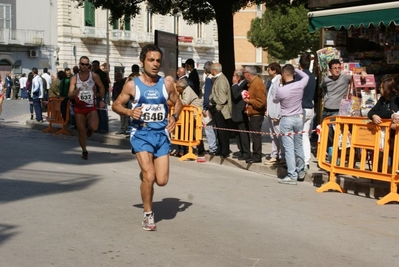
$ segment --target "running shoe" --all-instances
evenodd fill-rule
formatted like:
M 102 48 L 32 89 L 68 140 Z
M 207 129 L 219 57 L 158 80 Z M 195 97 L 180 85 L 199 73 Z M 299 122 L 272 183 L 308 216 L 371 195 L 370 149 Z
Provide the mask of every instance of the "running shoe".
M 86 133 L 87 137 L 91 137 L 93 133 L 93 132 L 91 128 L 87 128 Z
M 85 160 L 89 159 L 88 158 L 88 152 L 86 151 L 84 152 L 82 152 L 82 156 L 81 157 Z
M 290 177 L 286 176 L 285 178 L 281 179 L 278 180 L 278 183 L 284 184 L 295 185 L 297 184 L 297 180 L 294 179 Z
M 306 166 L 305 169 L 302 170 L 298 172 L 298 180 L 302 180 L 301 181 L 305 179 L 307 172 Z
M 151 215 L 145 215 L 142 222 L 142 226 L 144 230 L 149 231 L 156 231 L 155 219 L 154 218 L 154 213 L 149 214 Z

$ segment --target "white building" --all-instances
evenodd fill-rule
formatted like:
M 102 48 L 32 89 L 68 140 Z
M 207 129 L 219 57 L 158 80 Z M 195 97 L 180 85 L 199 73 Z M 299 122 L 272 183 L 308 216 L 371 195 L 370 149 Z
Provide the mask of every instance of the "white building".
M 158 30 L 166 32 L 174 33 L 180 36 L 179 49 L 179 57 L 183 63 L 187 58 L 192 58 L 198 63 L 203 63 L 208 60 L 215 60 L 215 53 L 217 50 L 217 40 L 216 23 L 211 23 L 207 25 L 188 25 L 182 20 L 181 16 L 162 16 L 153 14 L 147 10 L 144 4 L 141 5 L 142 11 L 138 16 L 133 19 L 126 20 L 122 19 L 110 26 L 108 20 L 107 11 L 99 9 L 91 11 L 90 3 L 86 2 L 84 8 L 76 9 L 76 3 L 69 0 L 59 0 L 58 17 L 58 44 L 60 48 L 59 57 L 60 65 L 64 67 L 67 65 L 70 67 L 76 64 L 80 56 L 87 55 L 92 60 L 97 59 L 101 63 L 109 61 L 111 66 L 110 70 L 111 74 L 116 71 L 124 71 L 130 75 L 130 69 L 132 64 L 139 64 L 139 54 L 142 46 L 148 43 L 154 43 L 154 31 Z M 109 60 L 107 60 L 107 47 L 109 47 Z
M 193 58 L 197 64 L 198 72 L 202 71 L 203 63 L 209 60 L 218 61 L 217 23 L 188 25 L 180 16 L 162 16 L 153 14 L 146 10 L 145 4 L 141 5 L 143 11 L 133 19 L 119 21 L 109 25 L 108 14 L 106 10 L 98 9 L 94 10 L 89 2 L 85 2 L 85 7 L 77 7 L 77 2 L 69 0 L 0 0 L 0 73 L 4 78 L 4 73 L 10 71 L 16 74 L 27 73 L 34 67 L 41 69 L 47 67 L 52 74 L 67 67 L 71 68 L 77 64 L 80 57 L 84 55 L 93 60 L 110 63 L 110 76 L 112 80 L 114 72 L 124 72 L 126 76 L 130 74 L 132 64 L 139 64 L 139 54 L 141 49 L 145 44 L 154 42 L 154 34 L 155 30 L 173 33 L 179 35 L 178 67 L 189 58 Z
M 41 69 L 46 67 L 50 69 L 55 67 L 56 58 L 54 57 L 57 44 L 57 33 L 56 0 L 37 0 L 33 1 L 25 0 L 0 0 L 0 74 L 3 79 L 7 72 L 11 72 L 17 74 L 30 71 L 34 66 Z

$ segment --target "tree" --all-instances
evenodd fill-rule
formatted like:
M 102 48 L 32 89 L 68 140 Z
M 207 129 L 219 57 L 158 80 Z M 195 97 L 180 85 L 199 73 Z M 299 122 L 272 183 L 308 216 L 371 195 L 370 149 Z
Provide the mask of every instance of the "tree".
M 279 5 L 289 5 L 291 0 L 283 0 L 279 1 L 275 0 L 208 0 L 143 0 L 90 0 L 96 8 L 101 8 L 110 10 L 111 14 L 110 20 L 118 19 L 124 16 L 130 16 L 133 18 L 140 13 L 140 9 L 139 4 L 143 2 L 147 3 L 148 9 L 155 13 L 163 15 L 171 15 L 182 14 L 183 19 L 192 24 L 197 23 L 208 23 L 215 18 L 218 29 L 219 53 L 219 60 L 223 67 L 223 71 L 227 77 L 231 77 L 234 71 L 235 66 L 234 49 L 233 15 L 242 8 L 252 4 L 259 4 L 266 3 L 272 6 Z M 79 5 L 83 5 L 84 0 L 71 0 L 79 2 Z
M 309 27 L 307 16 L 308 11 L 302 3 L 301 5 L 285 6 L 277 6 L 266 10 L 261 18 L 257 18 L 252 21 L 250 30 L 247 35 L 250 42 L 257 47 L 262 47 L 268 51 L 269 55 L 277 59 L 284 59 L 286 60 L 298 57 L 299 54 L 309 51 L 315 53 L 319 46 L 319 32 L 309 33 L 308 27 Z

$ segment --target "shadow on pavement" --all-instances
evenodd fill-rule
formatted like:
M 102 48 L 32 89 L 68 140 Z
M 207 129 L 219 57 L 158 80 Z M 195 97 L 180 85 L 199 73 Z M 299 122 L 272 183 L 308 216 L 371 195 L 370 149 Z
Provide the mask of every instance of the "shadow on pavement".
M 16 226 L 9 225 L 5 224 L 0 224 L 0 245 L 16 234 L 18 233 L 16 232 L 12 232 L 15 230 Z
M 0 179 L 0 203 L 16 201 L 39 196 L 55 194 L 65 193 L 73 191 L 82 190 L 96 183 L 100 179 L 91 177 L 82 177 L 74 179 L 64 180 L 58 182 L 30 181 L 25 180 L 5 179 Z M 61 176 L 61 173 L 57 174 Z
M 155 202 L 153 202 L 153 211 L 155 215 L 155 219 L 157 223 L 158 222 L 164 220 L 170 220 L 175 218 L 178 212 L 182 212 L 184 211 L 194 203 L 182 201 L 180 199 L 176 198 L 165 198 L 161 201 Z M 143 209 L 143 204 L 135 204 L 134 207 Z

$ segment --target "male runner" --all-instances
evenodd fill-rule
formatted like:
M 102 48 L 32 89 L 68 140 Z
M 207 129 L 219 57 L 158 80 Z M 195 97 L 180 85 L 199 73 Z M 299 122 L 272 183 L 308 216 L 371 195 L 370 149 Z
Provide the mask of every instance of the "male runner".
M 102 110 L 105 106 L 105 98 L 104 100 L 105 92 L 104 87 L 98 75 L 90 71 L 89 68 L 90 62 L 88 57 L 82 56 L 79 61 L 79 70 L 77 74 L 71 77 L 68 95 L 69 98 L 74 100 L 74 109 L 76 124 L 78 132 L 78 137 L 79 143 L 82 149 L 82 158 L 86 160 L 88 159 L 88 152 L 86 148 L 86 136 L 90 137 L 93 131 L 97 130 L 99 123 L 96 102 L 96 84 L 99 89 L 101 99 L 99 106 Z M 86 131 L 86 122 L 88 126 Z
M 141 170 L 140 177 L 142 182 L 140 188 L 144 209 L 144 217 L 142 223 L 143 229 L 149 231 L 156 231 L 156 226 L 152 206 L 154 190 L 154 182 L 159 186 L 166 186 L 169 177 L 169 156 L 170 144 L 169 133 L 173 131 L 179 114 L 183 107 L 181 102 L 178 97 L 173 85 L 169 80 L 164 80 L 158 73 L 160 69 L 162 58 L 162 51 L 155 45 L 150 44 L 143 47 L 140 55 L 140 59 L 143 69 L 142 75 L 126 82 L 121 93 L 115 101 L 112 107 L 115 112 L 121 115 L 125 115 L 133 118 L 133 127 L 131 135 L 131 143 L 133 152 L 135 153 Z M 168 120 L 168 99 L 173 103 L 175 112 Z M 130 98 L 134 99 L 132 109 L 125 108 L 124 105 L 128 102 Z

